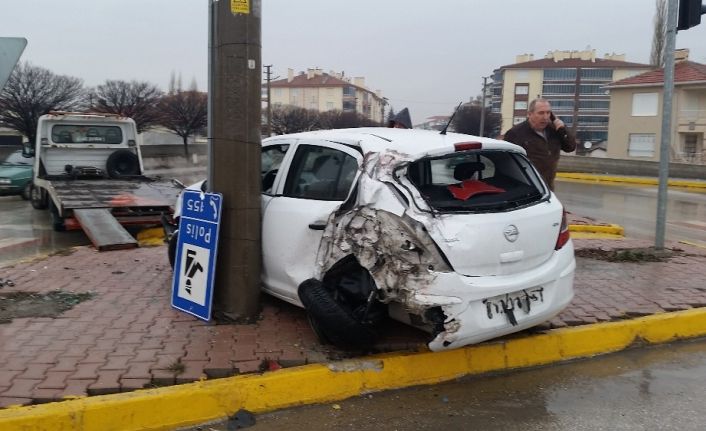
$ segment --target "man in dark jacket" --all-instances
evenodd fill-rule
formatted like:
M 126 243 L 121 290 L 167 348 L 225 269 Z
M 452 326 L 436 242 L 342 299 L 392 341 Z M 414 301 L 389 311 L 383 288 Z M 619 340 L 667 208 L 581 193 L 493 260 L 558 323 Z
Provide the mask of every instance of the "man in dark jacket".
M 504 134 L 504 140 L 519 145 L 526 150 L 528 158 L 534 165 L 550 188 L 554 191 L 554 184 L 560 151 L 569 152 L 574 151 L 576 147 L 576 141 L 566 128 L 564 122 L 553 116 L 550 104 L 546 99 L 539 98 L 530 102 L 528 109 L 528 119 L 514 126 Z

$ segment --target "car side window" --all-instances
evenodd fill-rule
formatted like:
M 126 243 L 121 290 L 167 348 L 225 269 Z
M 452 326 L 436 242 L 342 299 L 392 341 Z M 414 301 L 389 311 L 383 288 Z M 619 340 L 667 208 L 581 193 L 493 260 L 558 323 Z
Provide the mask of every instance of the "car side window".
M 261 152 L 261 165 L 262 193 L 267 194 L 272 194 L 274 182 L 280 166 L 289 147 L 288 143 L 279 145 L 274 145 L 263 148 Z
M 330 200 L 345 200 L 354 181 L 358 168 L 357 160 L 344 152 L 331 148 L 312 145 L 300 145 L 297 149 L 285 185 L 284 196 L 305 199 Z

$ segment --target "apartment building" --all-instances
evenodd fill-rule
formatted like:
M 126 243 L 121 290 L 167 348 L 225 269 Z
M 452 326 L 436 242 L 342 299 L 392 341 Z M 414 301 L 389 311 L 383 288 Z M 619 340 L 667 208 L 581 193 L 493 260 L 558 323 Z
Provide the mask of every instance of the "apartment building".
M 610 96 L 605 86 L 612 82 L 642 73 L 651 69 L 651 65 L 627 62 L 624 55 L 605 54 L 603 58 L 596 58 L 596 51 L 591 49 L 582 51 L 550 51 L 542 59 L 535 59 L 533 54 L 518 55 L 514 64 L 502 66 L 494 71 L 491 87 L 491 108 L 493 112 L 501 115 L 502 120 L 500 134 L 526 119 L 529 102 L 538 97 L 544 97 L 550 101 L 554 114 L 563 121 L 575 134 L 580 142 L 599 142 L 606 141 L 608 136 L 610 104 Z
M 365 87 L 365 77 L 346 77 L 343 72 L 339 73 L 332 71 L 326 73 L 316 67 L 295 75 L 293 69 L 288 69 L 288 77 L 270 82 L 272 107 L 290 105 L 322 112 L 334 110 L 339 110 L 345 112 L 356 112 L 373 121 L 384 123 L 384 115 L 383 111 L 386 100 L 381 96 L 380 90 L 373 91 Z
M 661 140 L 664 76 L 664 69 L 659 69 L 614 82 L 609 87 L 611 97 L 608 157 L 649 160 L 659 160 L 659 148 Z M 672 125 L 670 133 L 670 160 L 676 162 L 706 164 L 705 138 L 706 134 L 706 65 L 694 62 L 688 60 L 688 53 L 683 50 L 677 56 L 674 73 L 674 88 L 672 100 Z

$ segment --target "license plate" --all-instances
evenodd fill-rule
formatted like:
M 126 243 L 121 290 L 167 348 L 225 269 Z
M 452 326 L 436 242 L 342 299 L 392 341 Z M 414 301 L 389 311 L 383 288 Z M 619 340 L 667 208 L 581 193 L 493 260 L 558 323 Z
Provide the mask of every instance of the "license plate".
M 532 288 L 490 298 L 483 299 L 482 302 L 486 308 L 487 318 L 492 319 L 498 316 L 505 315 L 513 326 L 517 324 L 516 315 L 519 311 L 525 314 L 530 314 L 534 304 L 543 303 L 543 287 Z

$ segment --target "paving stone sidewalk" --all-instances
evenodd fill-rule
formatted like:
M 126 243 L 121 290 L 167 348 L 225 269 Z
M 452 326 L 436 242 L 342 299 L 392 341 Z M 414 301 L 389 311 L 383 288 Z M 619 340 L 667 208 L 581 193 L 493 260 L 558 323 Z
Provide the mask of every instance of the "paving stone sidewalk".
M 158 247 L 100 253 L 89 247 L 77 247 L 70 252 L 0 268 L 0 278 L 13 281 L 14 285 L 1 287 L 0 297 L 10 292 L 47 293 L 56 290 L 78 293 L 92 292 L 95 296 L 55 318 L 15 318 L 0 325 L 0 407 L 56 401 L 68 397 L 124 392 L 146 387 L 161 386 L 339 359 L 353 355 L 318 343 L 302 310 L 263 294 L 261 318 L 252 325 L 219 325 L 203 322 L 170 307 L 171 271 L 166 259 L 166 247 Z M 661 262 L 612 262 L 579 256 L 575 283 L 576 297 L 570 306 L 553 320 L 532 331 L 630 318 L 656 313 L 706 306 L 706 284 L 703 280 L 703 269 L 706 265 L 706 250 L 677 244 L 671 245 L 684 250 Z M 376 352 L 414 350 L 423 346 L 427 335 L 410 327 L 390 321 L 384 327 Z M 576 247 L 583 250 L 647 247 L 649 243 L 632 240 L 574 240 Z

